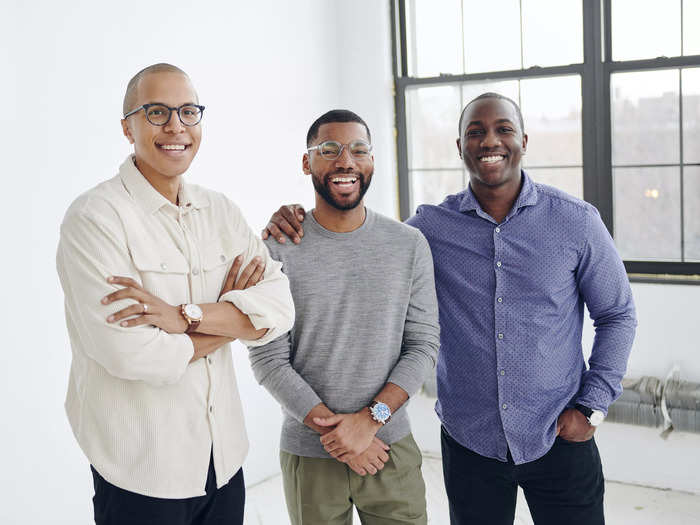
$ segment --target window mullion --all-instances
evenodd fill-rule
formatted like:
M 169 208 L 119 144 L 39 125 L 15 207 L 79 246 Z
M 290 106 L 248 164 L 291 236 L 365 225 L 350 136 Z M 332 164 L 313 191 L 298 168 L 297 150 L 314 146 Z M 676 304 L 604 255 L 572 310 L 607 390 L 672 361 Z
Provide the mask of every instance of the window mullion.
M 611 135 L 609 75 L 605 71 L 601 56 L 603 56 L 603 25 L 601 21 L 601 2 L 583 0 L 583 10 L 584 62 L 582 80 L 582 130 L 584 199 L 597 207 L 609 231 L 613 233 L 613 207 L 611 154 L 610 139 Z

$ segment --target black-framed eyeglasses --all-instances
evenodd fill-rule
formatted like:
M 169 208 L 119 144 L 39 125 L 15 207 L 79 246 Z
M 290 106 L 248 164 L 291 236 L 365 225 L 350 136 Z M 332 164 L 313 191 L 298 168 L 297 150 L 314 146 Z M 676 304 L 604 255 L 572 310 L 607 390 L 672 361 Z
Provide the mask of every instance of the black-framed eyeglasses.
M 164 126 L 169 122 L 173 111 L 176 111 L 182 124 L 186 126 L 195 126 L 201 121 L 205 106 L 193 104 L 187 104 L 177 107 L 170 107 L 161 103 L 148 103 L 137 108 L 124 115 L 124 119 L 142 110 L 144 110 L 147 121 L 151 124 L 157 126 Z
M 344 148 L 347 147 L 351 157 L 357 160 L 365 160 L 369 158 L 372 150 L 372 145 L 364 140 L 356 140 L 346 144 L 342 144 L 336 141 L 325 141 L 313 147 L 307 148 L 307 151 L 317 150 L 322 157 L 327 160 L 335 160 L 340 157 Z

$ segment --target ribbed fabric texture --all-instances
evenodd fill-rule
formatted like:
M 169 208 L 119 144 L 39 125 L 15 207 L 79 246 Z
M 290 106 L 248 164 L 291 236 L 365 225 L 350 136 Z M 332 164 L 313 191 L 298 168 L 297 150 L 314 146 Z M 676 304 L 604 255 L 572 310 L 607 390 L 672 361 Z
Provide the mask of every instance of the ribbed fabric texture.
M 185 498 L 203 495 L 212 449 L 218 486 L 222 486 L 237 472 L 246 456 L 248 445 L 229 345 L 189 365 L 194 349 L 189 335 L 171 335 L 151 325 L 128 328 L 106 322 L 106 318 L 134 301 L 121 301 L 105 306 L 99 300 L 118 288 L 105 280 L 111 275 L 132 277 L 147 290 L 172 305 L 216 302 L 233 257 L 244 253 L 246 263 L 258 254 L 266 260 L 265 279 L 253 288 L 224 297 L 252 318 L 256 328 L 270 328 L 265 337 L 250 344 L 262 344 L 288 331 L 293 322 L 293 305 L 287 281 L 278 262 L 271 260 L 264 245 L 246 224 L 237 207 L 222 195 L 188 184 L 181 185 L 177 207 L 159 194 L 137 170 L 130 156 L 122 165 L 117 176 L 82 195 L 71 205 L 63 221 L 57 256 L 57 268 L 65 296 L 65 311 L 73 358 L 65 407 L 73 432 L 90 462 L 107 481 L 121 488 L 144 495 L 165 498 Z

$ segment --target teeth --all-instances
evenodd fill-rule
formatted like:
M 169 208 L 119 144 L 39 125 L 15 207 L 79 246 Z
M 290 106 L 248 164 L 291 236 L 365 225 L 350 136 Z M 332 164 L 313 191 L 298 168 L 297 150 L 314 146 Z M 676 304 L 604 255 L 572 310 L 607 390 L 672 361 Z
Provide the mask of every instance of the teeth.
M 332 182 L 337 183 L 335 182 L 346 183 L 354 183 L 357 179 L 353 177 L 349 178 L 341 177 L 337 177 L 332 179 Z
M 497 162 L 505 158 L 501 155 L 492 155 L 494 156 L 489 156 L 481 157 L 480 161 L 487 163 L 492 163 Z
M 167 150 L 183 150 L 185 149 L 185 145 L 181 144 L 163 144 L 165 145 L 160 145 L 161 148 Z

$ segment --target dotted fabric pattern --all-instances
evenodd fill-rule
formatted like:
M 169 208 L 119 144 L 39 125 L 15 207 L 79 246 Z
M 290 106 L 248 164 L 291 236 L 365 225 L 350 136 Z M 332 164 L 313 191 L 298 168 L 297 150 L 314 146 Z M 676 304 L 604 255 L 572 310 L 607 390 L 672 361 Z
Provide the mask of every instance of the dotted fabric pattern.
M 441 347 L 437 367 L 438 402 L 435 409 L 449 434 L 462 445 L 482 455 L 506 461 L 508 448 L 516 464 L 532 461 L 547 453 L 555 438 L 557 418 L 566 407 L 578 403 L 604 412 L 619 395 L 636 326 L 634 305 L 628 278 L 612 239 L 594 207 L 555 188 L 533 182 L 524 171 L 521 192 L 508 216 L 499 224 L 482 209 L 470 188 L 448 197 L 438 206 L 422 205 L 407 223 L 421 230 L 429 242 L 433 255 L 441 328 Z M 586 367 L 581 346 L 584 301 L 592 317 L 596 332 L 592 354 Z

